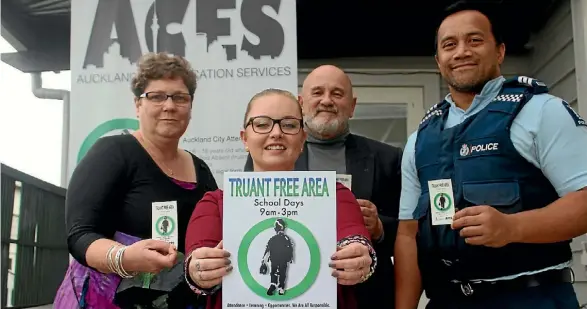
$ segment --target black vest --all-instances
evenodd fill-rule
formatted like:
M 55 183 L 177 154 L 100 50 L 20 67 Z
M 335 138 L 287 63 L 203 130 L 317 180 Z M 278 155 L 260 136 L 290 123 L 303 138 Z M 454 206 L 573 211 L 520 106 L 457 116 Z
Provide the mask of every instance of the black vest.
M 517 152 L 510 138 L 510 128 L 514 119 L 522 108 L 533 96 L 548 92 L 547 87 L 539 81 L 525 77 L 517 77 L 505 81 L 499 94 L 488 106 L 455 127 L 444 129 L 450 105 L 446 100 L 434 106 L 427 114 L 419 127 L 415 149 L 415 162 L 422 192 L 413 217 L 419 220 L 418 243 L 418 258 L 424 287 L 428 293 L 437 286 L 456 280 L 464 282 L 477 279 L 491 279 L 550 267 L 570 260 L 572 256 L 569 242 L 546 244 L 510 244 L 501 248 L 467 245 L 457 229 L 453 231 L 449 225 L 432 226 L 429 197 L 428 180 L 451 179 L 454 197 L 454 205 L 459 209 L 477 205 L 489 205 L 503 213 L 510 214 L 545 207 L 559 198 L 557 192 L 540 170 L 530 163 Z

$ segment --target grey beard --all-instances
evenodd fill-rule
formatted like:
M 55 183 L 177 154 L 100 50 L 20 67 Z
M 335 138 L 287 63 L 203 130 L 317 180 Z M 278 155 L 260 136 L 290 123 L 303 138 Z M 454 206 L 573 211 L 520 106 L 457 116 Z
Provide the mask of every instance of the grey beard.
M 349 127 L 348 120 L 338 120 L 332 121 L 318 125 L 313 122 L 314 117 L 305 116 L 304 119 L 305 126 L 309 134 L 318 139 L 325 136 L 335 137 L 348 131 Z

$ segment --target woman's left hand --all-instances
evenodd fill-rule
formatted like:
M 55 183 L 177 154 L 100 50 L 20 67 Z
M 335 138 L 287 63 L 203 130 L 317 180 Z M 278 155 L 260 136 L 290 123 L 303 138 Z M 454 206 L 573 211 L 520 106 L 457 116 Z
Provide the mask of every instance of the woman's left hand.
M 332 257 L 332 262 L 328 265 L 334 269 L 332 275 L 338 279 L 338 283 L 342 285 L 354 285 L 365 281 L 370 271 L 370 267 L 372 260 L 370 256 L 368 247 L 360 243 L 355 242 L 341 248 L 339 247 L 337 252 Z

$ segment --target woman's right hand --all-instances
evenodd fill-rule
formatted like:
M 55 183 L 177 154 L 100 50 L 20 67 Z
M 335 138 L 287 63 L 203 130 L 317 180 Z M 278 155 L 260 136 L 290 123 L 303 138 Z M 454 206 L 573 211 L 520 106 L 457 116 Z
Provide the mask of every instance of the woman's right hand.
M 232 271 L 233 267 L 229 258 L 231 254 L 223 249 L 223 242 L 221 241 L 215 248 L 203 247 L 197 249 L 193 251 L 188 269 L 191 279 L 195 282 L 198 287 L 205 289 L 211 288 L 221 283 L 223 277 Z
M 149 239 L 139 241 L 127 247 L 127 248 L 124 252 L 122 264 L 123 268 L 128 272 L 138 272 L 153 273 L 155 274 L 166 268 L 172 268 L 175 264 L 178 256 L 176 247 L 164 241 Z

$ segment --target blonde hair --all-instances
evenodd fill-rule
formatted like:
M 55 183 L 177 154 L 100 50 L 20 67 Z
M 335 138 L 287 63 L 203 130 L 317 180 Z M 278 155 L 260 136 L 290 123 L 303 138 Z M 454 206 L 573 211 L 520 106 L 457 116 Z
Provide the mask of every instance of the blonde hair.
M 253 102 L 262 97 L 270 95 L 278 95 L 283 96 L 295 102 L 299 110 L 300 115 L 302 115 L 302 109 L 295 95 L 290 92 L 286 90 L 279 89 L 273 88 L 268 88 L 257 93 L 251 98 L 247 105 L 244 117 L 243 127 L 246 128 L 248 120 L 248 116 Z

